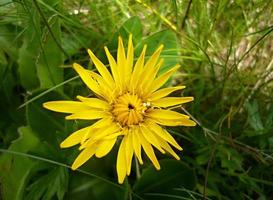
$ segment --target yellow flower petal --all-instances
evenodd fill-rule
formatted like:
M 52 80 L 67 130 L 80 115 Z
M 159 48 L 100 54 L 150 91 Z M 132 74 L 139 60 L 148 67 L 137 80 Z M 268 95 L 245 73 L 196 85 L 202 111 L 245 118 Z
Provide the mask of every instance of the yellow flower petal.
M 170 77 L 173 74 L 178 70 L 179 67 L 180 69 L 180 65 L 176 65 L 176 66 L 172 68 L 168 71 L 164 73 L 155 79 L 152 83 L 149 89 L 148 90 L 149 94 L 160 88 L 165 82 L 166 84 L 166 82 Z
M 92 157 L 96 151 L 97 145 L 92 145 L 94 146 L 91 146 L 83 150 L 76 159 L 72 165 L 72 170 L 76 170 L 78 168 L 82 165 Z
M 196 123 L 193 121 L 189 119 L 184 118 L 184 119 L 175 120 L 173 119 L 174 120 L 166 119 L 153 119 L 155 122 L 161 125 L 166 126 L 196 126 Z
M 185 86 L 175 86 L 177 87 L 173 87 L 165 88 L 161 89 L 153 93 L 146 97 L 149 101 L 153 101 L 161 98 L 166 96 L 175 91 L 180 90 L 185 88 Z
M 147 117 L 155 119 L 172 120 L 178 120 L 176 121 L 183 119 L 189 119 L 189 116 L 173 111 L 169 110 L 159 109 L 154 109 L 149 112 L 147 112 Z
M 131 77 L 130 78 L 133 66 L 134 56 L 134 49 L 132 39 L 132 34 L 130 34 L 129 37 L 128 43 L 127 56 L 126 60 L 125 71 L 126 84 L 127 86 L 129 82 Z
M 88 98 L 80 96 L 77 96 L 78 99 L 86 105 L 91 107 L 99 109 L 108 110 L 110 106 L 109 105 L 106 101 L 101 100 L 97 98 Z
M 157 66 L 156 65 L 157 62 L 160 54 L 164 46 L 162 45 L 159 46 L 159 47 L 152 55 L 148 60 L 145 65 L 142 71 L 141 78 L 141 82 L 138 83 L 142 85 L 142 87 L 145 87 L 149 82 L 153 81 L 157 73 L 163 62 L 163 59 L 161 59 L 161 60 Z
M 143 164 L 143 161 L 141 155 L 141 145 L 139 139 L 137 135 L 139 134 L 139 130 L 136 128 L 132 130 L 133 132 L 132 131 L 132 136 L 133 146 L 134 152 L 136 156 L 139 161 L 140 164 Z
M 156 136 L 156 137 L 160 144 L 163 149 L 164 149 L 174 157 L 175 159 L 180 160 L 180 158 L 174 151 L 170 146 L 165 140 L 158 136 Z
M 73 133 L 64 140 L 60 145 L 61 148 L 66 148 L 79 144 L 84 136 L 90 131 L 90 127 L 85 127 L 87 128 L 83 128 Z
M 151 122 L 152 121 L 149 121 L 147 126 L 149 126 L 149 127 L 153 132 L 166 141 L 179 150 L 182 150 L 182 146 L 181 148 L 178 143 L 175 140 L 167 131 L 155 123 Z
M 127 168 L 126 172 L 127 170 L 127 175 L 130 175 L 131 170 L 131 166 L 133 154 L 133 148 L 132 137 L 132 133 L 128 133 L 128 134 L 124 136 L 123 140 L 125 140 L 125 144 L 126 158 Z
M 160 168 L 159 162 L 158 161 L 156 157 L 153 149 L 150 143 L 148 142 L 147 141 L 144 137 L 140 131 L 138 135 L 139 136 L 139 140 L 146 154 L 153 164 L 158 171 Z
M 104 118 L 102 117 L 107 117 L 109 114 L 107 112 L 103 111 L 94 110 L 88 109 L 90 110 L 85 110 L 75 113 L 71 115 L 67 116 L 66 117 L 67 120 L 78 119 L 90 120 Z
M 121 142 L 118 153 L 117 158 L 116 168 L 118 177 L 118 181 L 121 185 L 123 183 L 126 175 L 127 170 L 126 155 L 125 142 L 127 142 L 123 139 Z
M 152 131 L 148 130 L 150 129 L 144 125 L 140 127 L 140 130 L 143 135 L 147 141 L 155 147 L 162 153 L 164 154 L 166 152 L 161 148 L 160 144 Z
M 192 97 L 166 97 L 164 98 L 159 99 L 152 101 L 151 100 L 152 105 L 158 107 L 168 107 L 177 105 L 193 101 L 195 99 Z
M 107 47 L 104 47 L 109 63 L 113 77 L 117 85 L 118 82 L 120 85 L 119 74 L 116 61 L 115 60 L 109 51 Z
M 71 113 L 80 112 L 88 109 L 92 109 L 88 106 L 87 106 L 81 102 L 73 101 L 51 101 L 43 104 L 43 108 L 44 107 L 50 110 L 58 112 L 67 113 Z
M 130 84 L 130 90 L 134 95 L 135 91 L 135 90 L 137 86 L 137 84 L 140 78 L 140 76 L 142 72 L 143 67 L 145 59 L 145 54 L 147 47 L 147 45 L 144 45 L 143 49 L 140 56 L 137 61 L 134 67 L 134 69 L 132 73 Z
M 89 70 L 85 70 L 83 67 L 76 63 L 75 64 L 74 62 L 73 67 L 79 75 L 85 84 L 94 92 L 99 95 L 103 97 L 104 97 L 106 96 L 102 93 L 101 89 L 98 84 L 93 78 L 92 80 L 92 77 L 88 71 Z
M 113 147 L 115 143 L 117 138 L 116 137 L 110 140 L 104 140 L 100 142 L 98 148 L 96 150 L 96 154 L 95 152 L 96 157 L 100 158 L 103 157 L 109 153 Z
M 88 53 L 91 59 L 99 72 L 107 84 L 111 87 L 113 87 L 114 83 L 114 81 L 110 73 L 103 63 L 98 59 L 90 49 L 88 49 Z
M 126 86 L 125 84 L 127 83 L 125 82 L 126 78 L 125 75 L 126 71 L 126 59 L 125 52 L 122 39 L 123 38 L 119 37 L 118 42 L 119 42 L 118 44 L 117 61 L 119 76 L 121 79 L 121 87 L 123 90 Z

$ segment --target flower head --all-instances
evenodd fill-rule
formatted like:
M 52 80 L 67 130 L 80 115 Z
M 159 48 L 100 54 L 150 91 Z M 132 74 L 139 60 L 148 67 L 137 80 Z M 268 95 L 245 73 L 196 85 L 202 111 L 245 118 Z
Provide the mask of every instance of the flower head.
M 87 50 L 91 59 L 99 73 L 87 70 L 78 64 L 74 63 L 73 67 L 79 75 L 84 83 L 95 93 L 96 98 L 90 98 L 77 96 L 78 101 L 57 101 L 47 102 L 42 105 L 49 110 L 71 114 L 65 117 L 70 120 L 76 119 L 89 120 L 98 119 L 95 123 L 90 126 L 81 129 L 73 133 L 60 144 L 61 148 L 65 148 L 80 144 L 80 148 L 81 152 L 72 165 L 73 170 L 77 169 L 94 155 L 99 158 L 108 154 L 119 139 L 121 141 L 118 152 L 116 166 L 118 177 L 118 182 L 123 183 L 125 176 L 130 174 L 132 158 L 134 154 L 141 165 L 143 163 L 141 152 L 143 149 L 157 170 L 161 168 L 154 152 L 154 147 L 162 153 L 168 152 L 179 161 L 179 157 L 174 151 L 171 146 L 181 151 L 182 149 L 171 135 L 167 131 L 164 126 L 196 126 L 195 122 L 189 119 L 189 116 L 171 110 L 171 107 L 192 101 L 194 97 L 167 97 L 170 93 L 185 88 L 184 86 L 161 88 L 171 76 L 179 68 L 179 64 L 162 74 L 157 75 L 158 71 L 163 63 L 163 59 L 158 59 L 163 48 L 163 44 L 158 48 L 145 63 L 145 55 L 146 47 L 145 45 L 140 56 L 134 64 L 134 51 L 132 39 L 132 35 L 130 35 L 126 54 L 122 39 L 119 38 L 117 54 L 117 61 L 113 58 L 106 46 L 105 51 L 109 62 L 111 73 L 106 67 L 93 53 L 91 50 Z

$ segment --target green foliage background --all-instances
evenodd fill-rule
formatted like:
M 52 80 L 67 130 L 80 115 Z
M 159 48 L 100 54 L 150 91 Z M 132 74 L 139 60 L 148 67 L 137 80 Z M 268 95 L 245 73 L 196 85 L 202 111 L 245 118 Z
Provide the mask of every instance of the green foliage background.
M 212 199 L 273 199 L 273 68 L 273 13 L 273 0 L 221 0 L 217 1 L 205 0 L 170 0 L 164 1 L 142 0 L 88 0 L 0 0 L 0 171 L 0 199 L 8 200 L 93 199 Z M 120 34 L 126 40 L 132 32 L 137 56 L 144 44 L 148 44 L 147 59 L 162 42 L 165 46 L 162 56 L 166 61 L 160 72 L 168 69 L 178 62 L 183 66 L 168 84 L 182 84 L 187 86 L 182 95 L 195 97 L 195 101 L 179 110 L 191 115 L 199 125 L 193 128 L 177 127 L 170 130 L 185 150 L 180 154 L 181 161 L 172 160 L 166 155 L 158 155 L 162 169 L 156 172 L 147 160 L 144 166 L 133 165 L 132 173 L 122 186 L 118 184 L 115 169 L 117 147 L 107 157 L 100 159 L 93 158 L 77 171 L 71 171 L 69 167 L 78 152 L 77 148 L 67 149 L 59 149 L 59 143 L 72 132 L 89 123 L 80 121 L 65 121 L 63 115 L 45 110 L 41 106 L 44 101 L 63 99 L 74 99 L 77 94 L 88 95 L 88 91 L 71 67 L 73 62 L 77 62 L 93 70 L 86 49 L 91 48 L 106 65 L 107 61 L 103 51 L 103 46 L 107 45 L 115 56 L 117 45 L 117 38 Z

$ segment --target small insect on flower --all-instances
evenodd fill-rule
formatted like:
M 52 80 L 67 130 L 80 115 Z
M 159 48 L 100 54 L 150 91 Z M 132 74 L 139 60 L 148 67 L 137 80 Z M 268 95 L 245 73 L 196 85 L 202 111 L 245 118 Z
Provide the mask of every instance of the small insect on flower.
M 49 110 L 71 114 L 65 117 L 69 120 L 79 119 L 84 120 L 99 120 L 90 126 L 81 129 L 73 133 L 60 144 L 61 148 L 65 148 L 80 144 L 80 148 L 81 152 L 72 165 L 73 170 L 77 169 L 94 155 L 99 158 L 103 157 L 109 153 L 119 137 L 120 143 L 117 158 L 116 167 L 119 184 L 123 183 L 126 175 L 130 175 L 132 159 L 134 154 L 141 165 L 143 163 L 141 152 L 143 150 L 158 171 L 160 166 L 154 152 L 154 148 L 158 149 L 161 153 L 167 152 L 179 161 L 179 157 L 174 151 L 171 146 L 179 150 L 183 150 L 166 129 L 165 126 L 196 126 L 195 122 L 189 119 L 189 116 L 171 110 L 170 107 L 193 101 L 193 97 L 166 97 L 171 93 L 185 88 L 185 86 L 181 86 L 161 88 L 176 70 L 181 66 L 177 65 L 162 74 L 157 75 L 158 71 L 163 63 L 163 59 L 158 59 L 163 48 L 163 44 L 158 48 L 145 63 L 145 58 L 146 44 L 144 47 L 139 58 L 134 64 L 134 49 L 132 39 L 132 35 L 130 35 L 126 54 L 121 37 L 119 37 L 117 56 L 117 62 L 110 53 L 107 47 L 104 48 L 109 62 L 111 73 L 106 67 L 94 54 L 91 50 L 87 51 L 98 72 L 96 73 L 85 69 L 77 63 L 73 63 L 73 67 L 87 86 L 91 90 L 95 93 L 96 98 L 90 98 L 77 96 L 78 101 L 53 101 L 44 103 L 43 106 Z

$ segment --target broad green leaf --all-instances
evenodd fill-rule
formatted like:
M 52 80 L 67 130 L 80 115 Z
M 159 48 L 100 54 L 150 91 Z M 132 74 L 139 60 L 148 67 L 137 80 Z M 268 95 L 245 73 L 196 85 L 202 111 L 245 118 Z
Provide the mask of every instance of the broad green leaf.
M 45 200 L 50 200 L 55 198 L 53 197 L 57 197 L 58 200 L 62 200 L 63 199 L 68 186 L 68 169 L 63 167 L 57 166 L 59 167 L 51 167 L 47 169 L 44 169 L 39 175 L 39 170 L 37 173 L 32 184 L 27 187 L 27 189 L 26 194 L 24 199 L 27 200 L 34 200 L 38 199 Z
M 141 41 L 139 44 L 135 44 L 137 45 L 136 52 L 136 54 L 139 55 L 145 43 L 147 46 L 146 56 L 147 58 L 151 56 L 156 49 L 162 44 L 164 45 L 164 48 L 162 52 L 160 57 L 164 59 L 164 63 L 160 69 L 159 73 L 166 71 L 171 68 L 175 65 L 179 63 L 180 60 L 179 55 L 179 44 L 176 35 L 172 31 L 168 30 L 163 30 L 165 31 L 161 31 L 149 36 Z
M 180 161 L 166 159 L 160 161 L 161 169 L 158 171 L 151 166 L 143 170 L 143 173 L 140 178 L 136 182 L 134 186 L 134 190 L 137 194 L 141 194 L 141 196 L 151 199 L 158 199 L 158 196 L 149 196 L 149 194 L 154 193 L 160 193 L 172 195 L 188 196 L 181 191 L 177 191 L 176 188 L 185 188 L 191 190 L 196 186 L 196 177 L 194 171 L 186 165 Z
M 58 138 L 62 137 L 64 133 L 65 126 L 64 121 L 64 115 L 45 109 L 42 105 L 44 102 L 64 99 L 65 98 L 58 93 L 54 91 L 47 94 L 35 101 L 28 104 L 26 108 L 27 122 L 41 140 L 47 141 L 50 144 L 58 148 L 59 148 L 59 143 Z M 38 95 L 38 93 L 37 92 L 34 96 Z M 32 96 L 29 97 L 32 98 Z
M 29 176 L 36 162 L 28 158 L 21 156 L 5 153 L 0 156 L 0 176 L 1 190 L 3 197 L 3 199 L 8 200 L 21 200 L 23 196 L 25 190 L 25 186 Z M 18 130 L 20 137 L 11 144 L 9 150 L 19 152 L 27 152 L 32 149 L 36 147 L 39 143 L 38 139 L 33 133 L 30 127 L 26 126 L 27 127 L 20 127 Z

